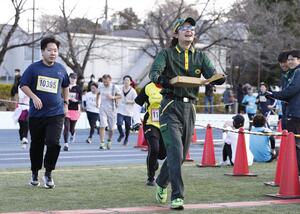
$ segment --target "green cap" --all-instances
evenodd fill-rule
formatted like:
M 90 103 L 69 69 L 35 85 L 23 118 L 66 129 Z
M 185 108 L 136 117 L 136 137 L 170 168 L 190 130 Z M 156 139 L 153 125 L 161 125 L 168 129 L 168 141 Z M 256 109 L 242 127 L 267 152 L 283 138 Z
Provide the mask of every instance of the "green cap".
M 178 32 L 179 27 L 183 25 L 183 24 L 187 22 L 191 24 L 193 26 L 195 26 L 196 23 L 194 19 L 190 17 L 189 17 L 185 19 L 184 18 L 180 18 L 176 19 L 176 20 L 173 26 L 173 32 L 176 33 Z

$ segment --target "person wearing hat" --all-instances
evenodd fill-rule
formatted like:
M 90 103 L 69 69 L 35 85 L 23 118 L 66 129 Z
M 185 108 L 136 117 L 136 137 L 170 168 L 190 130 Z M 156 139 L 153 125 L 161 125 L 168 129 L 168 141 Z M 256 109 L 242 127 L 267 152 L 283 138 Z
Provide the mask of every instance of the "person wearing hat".
M 71 133 L 70 140 L 71 144 L 75 142 L 75 128 L 78 118 L 79 120 L 80 114 L 80 107 L 82 100 L 82 92 L 80 88 L 76 83 L 77 79 L 77 74 L 75 73 L 70 73 L 69 76 L 70 81 L 69 90 L 68 108 L 68 112 L 65 117 L 64 124 L 64 130 L 63 134 L 64 138 L 64 146 L 63 150 L 68 152 L 69 148 L 68 140 L 69 138 L 69 132 Z
M 149 75 L 151 81 L 162 86 L 161 94 L 164 96 L 161 102 L 159 119 L 160 125 L 160 129 L 166 149 L 167 157 L 162 166 L 159 174 L 156 180 L 157 187 L 156 198 L 159 203 L 166 203 L 167 199 L 167 187 L 170 182 L 172 187 L 171 196 L 171 209 L 183 209 L 184 201 L 184 186 L 181 173 L 181 166 L 186 156 L 191 140 L 194 129 L 194 125 L 196 116 L 195 107 L 197 96 L 199 91 L 199 87 L 175 87 L 169 83 L 170 79 L 177 76 L 187 76 L 199 78 L 203 75 L 207 79 L 213 76 L 216 72 L 214 67 L 206 54 L 199 50 L 194 48 L 195 30 L 196 21 L 190 17 L 185 19 L 180 18 L 175 21 L 173 29 L 173 37 L 170 47 L 160 51 L 153 62 Z M 214 81 L 213 84 L 224 84 L 225 78 Z

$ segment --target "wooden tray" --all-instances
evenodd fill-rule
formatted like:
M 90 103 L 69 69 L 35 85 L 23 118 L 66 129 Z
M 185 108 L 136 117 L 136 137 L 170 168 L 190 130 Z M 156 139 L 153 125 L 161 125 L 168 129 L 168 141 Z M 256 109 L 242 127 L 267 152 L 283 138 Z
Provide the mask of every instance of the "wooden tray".
M 188 87 L 195 87 L 208 84 L 211 82 L 225 77 L 225 75 L 223 74 L 216 74 L 211 77 L 212 78 L 206 79 L 201 79 L 196 77 L 182 76 L 177 76 L 171 79 L 170 82 L 173 86 Z

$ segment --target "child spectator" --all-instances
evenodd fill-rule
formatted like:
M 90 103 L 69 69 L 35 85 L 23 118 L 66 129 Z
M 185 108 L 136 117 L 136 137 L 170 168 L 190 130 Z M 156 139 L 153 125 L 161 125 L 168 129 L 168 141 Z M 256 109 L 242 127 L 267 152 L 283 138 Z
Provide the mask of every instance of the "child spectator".
M 238 137 L 239 133 L 232 132 L 228 131 L 228 132 L 223 138 L 225 143 L 231 145 L 232 155 L 232 161 L 230 161 L 234 164 L 235 159 L 236 155 L 237 144 L 238 142 Z M 242 115 L 238 114 L 233 117 L 233 127 L 235 131 L 236 131 L 240 130 L 238 129 L 244 126 L 244 118 Z M 248 164 L 249 166 L 253 164 L 253 155 L 250 150 L 249 147 L 249 135 L 244 135 L 245 137 L 246 148 Z
M 273 136 L 250 135 L 250 149 L 254 156 L 254 161 L 257 162 L 270 162 L 276 157 L 275 144 L 275 140 Z M 264 133 L 273 132 L 270 129 L 265 127 L 266 125 L 266 119 L 263 115 L 259 114 L 254 117 L 253 122 L 253 127 L 252 131 L 255 132 L 259 132 Z
M 232 159 L 232 155 L 231 142 L 227 140 L 228 131 L 224 131 L 226 132 L 223 132 L 223 138 L 224 144 L 222 153 L 223 157 L 223 163 L 222 161 L 221 165 L 233 165 Z M 232 121 L 228 121 L 224 123 L 224 128 L 232 130 L 233 129 L 233 125 Z M 228 161 L 227 159 L 228 156 Z

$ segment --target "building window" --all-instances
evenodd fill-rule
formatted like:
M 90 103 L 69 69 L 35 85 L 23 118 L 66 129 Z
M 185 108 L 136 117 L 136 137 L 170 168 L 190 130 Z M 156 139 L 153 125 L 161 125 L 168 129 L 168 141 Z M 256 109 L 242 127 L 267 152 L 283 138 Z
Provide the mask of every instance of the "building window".
M 28 61 L 32 60 L 32 48 L 27 46 L 26 48 L 25 46 L 25 49 L 24 60 Z M 34 49 L 34 61 L 36 61 L 40 59 L 40 49 L 36 47 Z

